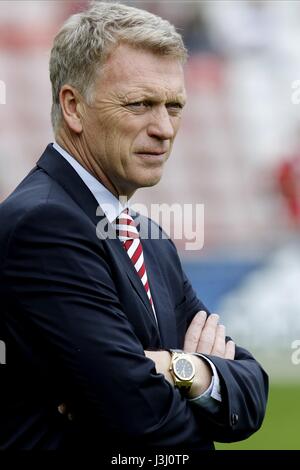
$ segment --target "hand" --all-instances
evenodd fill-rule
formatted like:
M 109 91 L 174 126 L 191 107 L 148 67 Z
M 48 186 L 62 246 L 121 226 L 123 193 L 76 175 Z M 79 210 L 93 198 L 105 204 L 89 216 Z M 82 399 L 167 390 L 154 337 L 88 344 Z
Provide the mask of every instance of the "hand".
M 65 404 L 67 403 L 62 403 L 58 406 L 58 410 L 60 414 L 67 416 L 67 418 L 71 421 L 73 421 L 74 417 L 72 413 L 69 412 L 69 405 Z
M 200 395 L 208 388 L 211 381 L 212 372 L 206 360 L 190 355 L 190 360 L 194 363 L 195 369 L 195 378 L 192 386 L 189 392 L 189 397 L 192 398 Z M 166 380 L 174 387 L 174 380 L 169 370 L 171 361 L 171 355 L 169 351 L 148 351 L 146 350 L 144 354 L 154 362 L 157 373 L 163 374 Z
M 199 353 L 213 355 L 227 359 L 234 359 L 235 353 L 235 343 L 231 340 L 226 343 L 225 336 L 225 325 L 219 325 L 219 315 L 215 314 L 211 314 L 208 318 L 205 311 L 199 311 L 192 321 L 185 335 L 184 347 L 184 351 L 188 353 Z M 192 356 L 194 364 L 196 369 L 195 378 L 189 394 L 191 398 L 199 396 L 207 389 L 210 383 L 212 375 L 212 372 L 206 360 L 200 357 Z
M 218 325 L 219 319 L 219 315 L 215 314 L 211 314 L 208 318 L 205 311 L 200 311 L 194 317 L 186 333 L 184 344 L 184 351 L 190 353 L 200 353 L 218 356 L 227 359 L 234 359 L 235 353 L 235 343 L 231 340 L 226 343 L 225 338 L 225 325 Z
M 170 372 L 169 369 L 171 361 L 171 355 L 169 351 L 161 350 L 163 351 L 151 351 L 145 350 L 144 352 L 146 356 L 147 357 L 151 359 L 155 364 L 155 366 L 157 373 L 160 373 L 164 375 L 166 380 L 174 386 L 174 381 Z
M 189 353 L 200 353 L 218 356 L 227 359 L 234 359 L 235 353 L 235 343 L 231 340 L 226 343 L 225 338 L 225 325 L 218 325 L 219 315 L 213 314 L 208 317 L 205 311 L 199 311 L 192 321 L 185 335 L 184 348 L 184 352 Z M 194 364 L 196 372 L 194 381 L 189 394 L 190 398 L 201 395 L 209 386 L 212 376 L 212 372 L 210 367 L 205 359 L 191 355 L 190 357 Z M 163 374 L 168 381 L 174 386 L 174 382 L 169 370 L 171 358 L 169 351 L 145 351 L 145 355 L 154 361 L 157 372 Z

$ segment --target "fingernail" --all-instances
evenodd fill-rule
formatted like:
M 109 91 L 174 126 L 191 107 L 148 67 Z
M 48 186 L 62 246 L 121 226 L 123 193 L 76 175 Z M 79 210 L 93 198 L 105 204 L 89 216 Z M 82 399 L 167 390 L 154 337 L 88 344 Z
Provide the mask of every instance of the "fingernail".
M 202 317 L 200 318 L 205 317 L 207 316 L 207 313 L 203 310 L 202 310 L 197 314 L 200 316 Z
M 212 314 L 209 316 L 217 320 L 219 319 L 219 315 L 217 314 Z
M 64 414 L 66 410 L 65 406 L 66 405 L 62 404 L 58 406 L 58 410 L 60 414 Z

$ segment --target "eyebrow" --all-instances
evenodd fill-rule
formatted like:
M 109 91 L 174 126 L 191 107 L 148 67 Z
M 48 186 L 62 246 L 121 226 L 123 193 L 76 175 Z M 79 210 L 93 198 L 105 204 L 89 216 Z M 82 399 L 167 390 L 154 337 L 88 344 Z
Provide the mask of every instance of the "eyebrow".
M 136 91 L 123 96 L 123 99 L 130 102 L 141 101 L 146 100 L 144 101 L 149 101 L 153 103 L 159 103 L 163 102 L 170 103 L 178 103 L 184 106 L 186 102 L 186 96 L 184 92 L 172 93 L 165 95 L 167 96 L 162 96 L 162 94 L 159 94 L 152 91 L 140 90 L 141 91 Z

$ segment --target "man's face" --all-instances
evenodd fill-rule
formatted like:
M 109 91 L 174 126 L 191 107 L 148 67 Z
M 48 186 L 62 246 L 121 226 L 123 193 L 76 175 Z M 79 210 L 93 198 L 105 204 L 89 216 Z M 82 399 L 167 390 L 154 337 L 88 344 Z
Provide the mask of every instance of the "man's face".
M 137 188 L 151 186 L 157 183 L 161 178 L 164 164 L 168 158 L 177 132 L 180 124 L 181 114 L 185 101 L 185 95 L 183 71 L 180 61 L 173 58 L 155 55 L 151 52 L 137 49 L 121 43 L 109 57 L 101 74 L 97 79 L 95 85 L 92 106 L 86 105 L 82 121 L 83 127 L 82 138 L 90 156 L 91 163 L 97 174 L 103 175 L 109 187 L 115 194 L 131 196 Z

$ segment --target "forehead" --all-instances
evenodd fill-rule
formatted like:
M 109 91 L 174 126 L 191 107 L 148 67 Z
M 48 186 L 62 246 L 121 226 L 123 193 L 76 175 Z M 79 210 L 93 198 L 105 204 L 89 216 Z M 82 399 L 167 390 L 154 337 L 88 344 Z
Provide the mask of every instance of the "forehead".
M 179 59 L 167 56 L 161 56 L 147 50 L 137 49 L 125 44 L 121 44 L 112 52 L 104 66 L 99 79 L 101 82 L 101 89 L 107 92 L 115 92 L 121 94 L 139 94 L 160 96 L 162 99 L 170 97 L 180 97 L 185 98 L 185 93 L 183 67 Z

